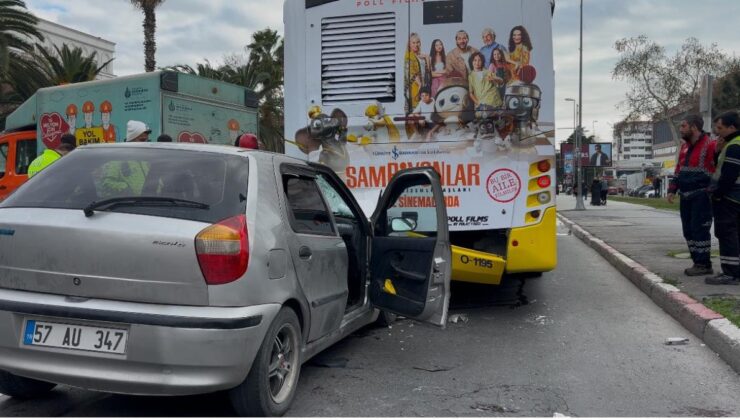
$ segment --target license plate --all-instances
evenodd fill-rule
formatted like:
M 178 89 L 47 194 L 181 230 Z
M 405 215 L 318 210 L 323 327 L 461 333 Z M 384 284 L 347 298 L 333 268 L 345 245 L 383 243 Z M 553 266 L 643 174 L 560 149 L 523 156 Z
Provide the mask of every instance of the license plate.
M 23 338 L 23 345 L 77 350 L 106 353 L 125 354 L 128 335 L 128 330 L 121 328 L 112 328 L 70 324 L 31 320 L 26 320 Z

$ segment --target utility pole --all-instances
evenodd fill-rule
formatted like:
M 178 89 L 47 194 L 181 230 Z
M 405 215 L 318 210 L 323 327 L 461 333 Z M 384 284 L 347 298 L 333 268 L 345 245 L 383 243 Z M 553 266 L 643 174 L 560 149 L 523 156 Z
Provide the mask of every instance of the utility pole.
M 576 160 L 576 184 L 580 191 L 578 191 L 575 210 L 586 210 L 583 198 L 581 168 L 581 143 L 582 121 L 582 87 L 583 81 L 582 77 L 583 69 L 583 0 L 580 0 L 580 45 L 579 49 L 580 53 L 579 64 L 579 91 L 578 126 L 576 130 L 576 149 L 578 158 Z

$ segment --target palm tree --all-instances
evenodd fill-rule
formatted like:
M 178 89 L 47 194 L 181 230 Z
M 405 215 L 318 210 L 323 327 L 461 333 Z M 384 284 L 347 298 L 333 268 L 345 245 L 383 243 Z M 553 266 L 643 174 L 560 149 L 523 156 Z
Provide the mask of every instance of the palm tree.
M 156 20 L 155 9 L 162 4 L 166 0 L 130 0 L 132 5 L 141 10 L 144 14 L 144 19 L 143 23 L 144 35 L 145 61 L 145 71 L 150 72 L 155 71 L 156 65 L 155 55 L 156 49 L 155 33 L 156 29 Z
M 31 77 L 35 70 L 32 66 L 28 66 L 25 55 L 20 53 L 30 53 L 34 50 L 33 42 L 37 40 L 42 41 L 43 37 L 36 27 L 38 20 L 33 14 L 28 12 L 24 0 L 0 0 L 0 129 L 4 128 L 5 116 L 26 99 L 19 95 L 12 87 L 9 82 L 17 77 Z M 27 89 L 32 89 L 35 83 L 29 82 Z
M 5 82 L 0 85 L 0 120 L 4 120 L 7 115 L 29 98 L 40 88 L 93 80 L 112 60 L 97 66 L 96 53 L 86 55 L 80 47 L 71 48 L 65 44 L 60 48 L 56 46 L 52 49 L 47 49 L 37 43 L 35 52 L 30 54 L 11 51 Z
M 252 42 L 246 46 L 249 51 L 249 62 L 254 64 L 256 74 L 260 75 L 259 81 L 253 86 L 247 86 L 254 89 L 260 98 L 260 137 L 270 150 L 278 152 L 284 152 L 284 100 L 283 96 L 284 74 L 284 39 L 278 35 L 277 31 L 268 28 L 254 33 L 252 37 Z
M 276 31 L 267 29 L 253 33 L 252 42 L 245 48 L 249 51 L 246 59 L 239 56 L 233 56 L 224 64 L 214 68 L 208 60 L 203 63 L 198 63 L 195 68 L 188 65 L 181 64 L 165 68 L 166 70 L 177 71 L 232 83 L 248 88 L 255 92 L 259 101 L 259 137 L 269 150 L 277 152 L 284 152 L 284 110 L 283 87 L 283 41 Z
M 52 86 L 90 81 L 94 79 L 113 59 L 107 61 L 98 66 L 95 52 L 89 55 L 85 55 L 85 52 L 79 47 L 70 48 L 66 43 L 61 48 L 54 46 L 53 51 L 37 44 L 37 51 L 34 56 L 39 67 L 46 79 L 45 84 Z

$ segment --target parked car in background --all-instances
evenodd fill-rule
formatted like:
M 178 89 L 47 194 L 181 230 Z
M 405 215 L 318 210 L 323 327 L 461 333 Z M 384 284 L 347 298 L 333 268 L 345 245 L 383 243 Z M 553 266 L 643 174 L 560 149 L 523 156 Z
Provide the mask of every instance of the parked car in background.
M 0 393 L 26 399 L 40 396 L 58 384 L 114 393 L 145 395 L 187 395 L 227 390 L 239 416 L 281 415 L 288 409 L 296 392 L 301 363 L 376 318 L 381 310 L 441 326 L 446 323 L 451 269 L 448 221 L 439 175 L 431 168 L 416 168 L 396 173 L 380 198 L 373 216 L 368 219 L 341 179 L 327 167 L 274 154 L 223 146 L 170 143 L 134 143 L 81 147 L 33 177 L 0 204 Z
M 650 185 L 644 185 L 632 190 L 629 194 L 630 196 L 635 197 L 644 197 L 643 193 L 654 188 Z
M 655 190 L 652 186 L 648 186 L 648 188 L 642 189 L 639 194 L 639 197 L 644 198 L 651 198 L 655 197 Z

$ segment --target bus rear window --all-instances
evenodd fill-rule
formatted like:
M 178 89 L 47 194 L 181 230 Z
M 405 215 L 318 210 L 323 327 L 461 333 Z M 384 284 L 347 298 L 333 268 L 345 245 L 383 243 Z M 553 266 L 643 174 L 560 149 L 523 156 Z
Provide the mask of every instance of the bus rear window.
M 463 0 L 445 0 L 443 1 L 425 2 L 424 4 L 423 15 L 424 25 L 456 23 L 463 23 Z

